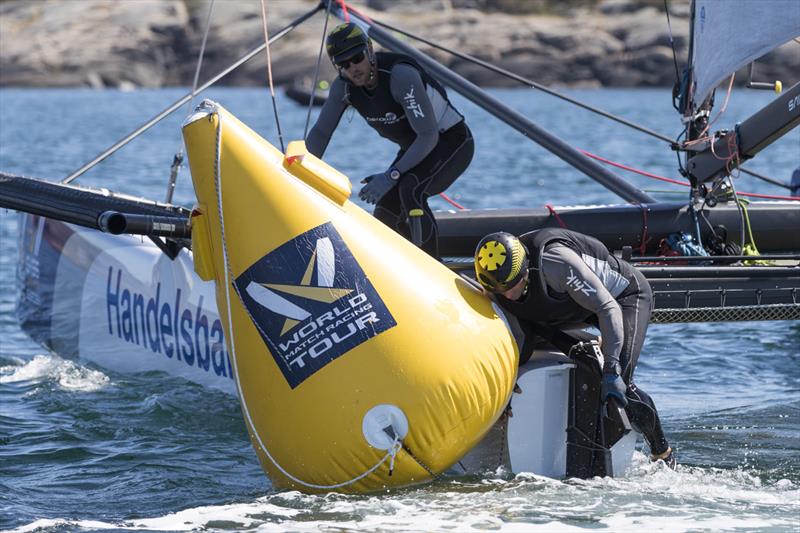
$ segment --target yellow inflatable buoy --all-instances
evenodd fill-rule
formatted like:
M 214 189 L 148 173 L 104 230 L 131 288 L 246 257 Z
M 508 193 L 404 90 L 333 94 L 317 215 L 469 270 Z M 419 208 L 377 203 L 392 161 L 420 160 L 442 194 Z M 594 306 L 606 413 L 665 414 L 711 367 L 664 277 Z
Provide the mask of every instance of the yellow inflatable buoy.
M 217 104 L 206 100 L 185 123 L 184 134 L 198 206 L 193 212 L 192 235 L 195 268 L 202 278 L 216 280 L 216 297 L 236 375 L 242 409 L 251 438 L 262 465 L 275 486 L 315 492 L 332 490 L 363 492 L 427 481 L 453 464 L 480 440 L 506 407 L 516 375 L 519 351 L 497 308 L 484 295 L 350 201 L 350 183 L 347 178 L 307 152 L 302 142 L 291 143 L 285 156 Z

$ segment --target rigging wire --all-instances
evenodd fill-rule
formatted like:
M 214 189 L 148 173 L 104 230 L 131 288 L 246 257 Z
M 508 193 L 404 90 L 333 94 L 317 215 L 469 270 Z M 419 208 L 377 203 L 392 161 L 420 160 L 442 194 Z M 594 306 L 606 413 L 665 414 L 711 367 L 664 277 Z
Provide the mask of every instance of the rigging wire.
M 108 148 L 89 162 L 73 172 L 60 182 L 67 185 L 126 145 L 179 108 L 191 98 L 191 94 L 186 94 L 119 141 Z M 198 94 L 214 84 L 222 78 L 248 61 L 263 50 L 266 45 L 259 45 L 222 71 L 217 74 L 196 90 Z M 270 42 L 275 42 L 286 35 L 321 9 L 319 5 L 298 17 L 288 24 L 270 39 Z
M 379 21 L 374 21 L 377 25 L 406 36 L 459 58 L 483 67 L 491 71 L 513 80 L 524 84 L 604 117 L 671 144 L 673 144 L 673 140 L 669 137 L 592 106 L 579 101 L 522 76 L 491 64 L 475 57 L 449 48 L 401 29 Z
M 271 59 L 267 23 L 267 18 L 265 0 L 261 0 L 261 14 L 267 58 L 267 70 L 269 87 L 277 130 L 282 153 L 285 153 L 285 149 L 279 117 L 273 81 Z
M 675 70 L 676 78 L 676 83 L 680 85 L 680 76 L 677 58 L 675 43 L 673 37 L 673 33 L 671 25 L 670 15 L 668 3 L 668 0 L 664 0 L 664 7 L 666 15 L 668 28 L 669 39 L 672 51 Z
M 404 30 L 380 21 L 373 21 L 374 23 L 387 29 L 393 31 L 464 60 L 483 67 L 491 71 L 513 80 L 529 86 L 584 109 L 668 143 L 673 148 L 678 146 L 678 141 L 642 126 L 574 99 L 522 76 L 496 66 L 472 56 L 449 48 Z M 779 181 L 748 170 L 740 167 L 740 171 L 761 180 L 778 185 L 791 191 L 790 186 Z M 679 167 L 683 166 L 679 159 Z
M 211 19 L 215 0 L 211 0 L 207 14 L 204 33 L 199 53 L 193 80 L 191 93 L 189 99 L 187 116 L 192 113 L 194 97 L 197 95 L 197 88 L 208 37 L 210 30 Z M 176 181 L 184 159 L 184 152 L 183 141 L 179 140 L 179 146 L 174 156 L 167 188 L 167 193 L 165 199 L 165 203 L 171 203 L 176 185 Z
M 306 140 L 308 136 L 308 132 L 313 104 L 316 92 L 319 76 L 320 67 L 323 49 L 327 34 L 327 29 L 330 16 L 332 0 L 327 0 L 327 4 L 324 25 L 317 58 L 313 80 L 311 95 L 309 99 L 308 109 L 304 129 L 303 139 Z

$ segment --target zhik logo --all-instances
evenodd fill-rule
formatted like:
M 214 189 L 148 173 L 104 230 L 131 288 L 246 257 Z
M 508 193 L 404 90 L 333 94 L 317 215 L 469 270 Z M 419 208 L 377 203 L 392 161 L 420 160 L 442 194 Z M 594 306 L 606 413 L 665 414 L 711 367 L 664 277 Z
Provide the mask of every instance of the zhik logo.
M 406 104 L 406 110 L 413 112 L 414 116 L 418 118 L 424 118 L 424 113 L 420 105 L 416 101 L 414 94 L 414 88 L 413 86 L 409 88 L 409 91 L 404 96 L 404 100 Z
M 571 287 L 575 290 L 583 293 L 588 296 L 593 293 L 598 292 L 585 281 L 577 276 L 573 271 L 572 267 L 569 267 L 569 274 L 567 277 L 566 285 Z
M 330 362 L 374 336 L 396 325 L 392 316 L 335 228 L 329 222 L 298 236 L 266 255 L 235 280 L 235 284 L 249 314 L 290 386 L 294 388 Z

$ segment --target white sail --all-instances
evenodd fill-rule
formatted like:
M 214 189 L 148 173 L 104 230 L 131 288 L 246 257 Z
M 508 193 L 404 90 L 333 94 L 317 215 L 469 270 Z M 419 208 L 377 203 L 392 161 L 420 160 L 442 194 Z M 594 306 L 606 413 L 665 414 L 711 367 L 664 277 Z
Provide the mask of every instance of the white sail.
M 694 5 L 693 42 L 691 62 L 695 85 L 691 99 L 697 106 L 729 75 L 782 44 L 800 35 L 800 0 L 696 0 Z

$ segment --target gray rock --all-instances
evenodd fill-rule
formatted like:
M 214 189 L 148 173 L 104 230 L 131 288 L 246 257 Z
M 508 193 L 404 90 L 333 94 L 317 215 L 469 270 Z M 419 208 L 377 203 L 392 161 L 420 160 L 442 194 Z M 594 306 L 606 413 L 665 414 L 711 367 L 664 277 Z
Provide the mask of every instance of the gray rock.
M 544 84 L 591 86 L 673 85 L 675 74 L 667 22 L 659 1 L 604 0 L 596 10 L 577 10 L 566 16 L 487 12 L 502 6 L 485 0 L 368 0 L 364 11 L 370 16 L 409 30 L 443 46 L 469 54 Z M 196 71 L 210 0 L 86 0 L 66 2 L 62 0 L 0 0 L 0 86 L 159 87 L 173 85 L 190 86 Z M 227 68 L 230 64 L 264 42 L 260 2 L 253 0 L 216 0 L 200 75 L 200 84 Z M 274 84 L 290 84 L 295 78 L 313 76 L 326 19 L 318 14 L 270 47 Z M 758 63 L 757 79 L 782 79 L 785 85 L 796 82 L 800 68 L 798 45 L 791 43 Z M 418 48 L 478 84 L 516 86 L 515 82 L 424 44 Z M 266 2 L 270 36 L 293 19 L 317 5 L 317 0 L 272 1 Z M 267 85 L 267 54 L 261 53 L 220 82 L 231 85 Z M 682 2 L 670 6 L 673 36 L 680 65 L 685 64 L 688 30 L 688 11 Z M 337 75 L 324 53 L 320 63 L 322 79 L 331 79 Z M 330 19 L 328 30 L 340 21 Z M 389 9 L 377 12 L 369 7 Z
M 4 1 L 0 13 L 0 33 L 2 40 L 0 51 L 0 84 L 5 85 L 67 86 L 91 85 L 118 86 L 124 82 L 138 86 L 155 87 L 178 83 L 180 79 L 174 75 L 173 66 L 179 62 L 188 20 L 185 4 L 179 0 L 140 0 L 136 2 L 109 2 L 105 0 L 85 0 L 78 2 L 61 2 L 49 0 L 40 2 Z

